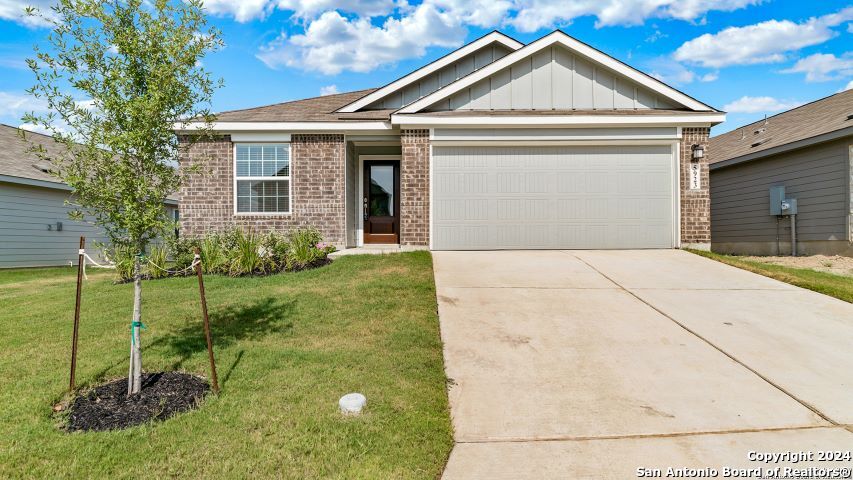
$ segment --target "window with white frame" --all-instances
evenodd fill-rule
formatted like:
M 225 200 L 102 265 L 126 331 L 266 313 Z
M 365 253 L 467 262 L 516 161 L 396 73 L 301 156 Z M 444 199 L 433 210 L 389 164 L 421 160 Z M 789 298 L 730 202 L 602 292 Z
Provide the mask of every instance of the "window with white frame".
M 290 213 L 290 144 L 236 144 L 235 149 L 235 181 L 236 193 L 235 197 L 237 213 Z

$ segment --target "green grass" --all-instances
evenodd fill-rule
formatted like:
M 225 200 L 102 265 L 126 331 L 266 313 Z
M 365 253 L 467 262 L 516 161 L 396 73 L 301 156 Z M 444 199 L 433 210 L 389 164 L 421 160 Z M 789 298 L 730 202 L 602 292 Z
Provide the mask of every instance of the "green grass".
M 62 398 L 67 384 L 76 270 L 65 268 L 0 271 L 0 478 L 346 478 L 437 478 L 453 446 L 430 256 L 426 251 L 382 256 L 347 256 L 316 270 L 265 277 L 205 277 L 221 390 L 220 397 L 209 396 L 200 409 L 160 422 L 114 432 L 68 434 L 56 428 L 61 420 L 52 414 L 51 406 Z M 207 375 L 207 357 L 200 315 L 197 280 L 191 277 L 146 281 L 143 285 L 143 365 L 146 371 L 179 370 Z M 84 286 L 77 380 L 87 386 L 127 375 L 132 285 L 112 285 L 112 274 L 92 271 Z M 358 417 L 342 417 L 336 408 L 339 396 L 357 390 L 369 398 L 365 413 Z
M 765 263 L 758 261 L 746 260 L 735 256 L 695 250 L 689 250 L 693 253 L 778 280 L 794 285 L 821 293 L 849 302 L 853 304 L 853 280 L 849 277 L 808 269 L 790 267 Z

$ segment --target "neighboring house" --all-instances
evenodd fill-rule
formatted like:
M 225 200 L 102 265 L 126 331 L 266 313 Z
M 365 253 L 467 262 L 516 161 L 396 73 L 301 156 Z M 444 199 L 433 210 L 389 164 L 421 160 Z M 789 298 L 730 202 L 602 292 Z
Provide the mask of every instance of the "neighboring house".
M 709 202 L 706 151 L 710 126 L 724 121 L 725 114 L 559 31 L 525 45 L 495 31 L 383 87 L 222 113 L 214 125 L 218 137 L 192 145 L 183 155 L 181 163 L 206 162 L 206 173 L 188 181 L 180 192 L 183 233 L 194 235 L 236 226 L 260 232 L 313 224 L 330 241 L 346 248 L 372 243 L 411 245 L 441 250 L 488 249 L 662 248 L 688 246 L 710 249 Z M 182 125 L 184 133 L 198 126 Z
M 69 219 L 68 214 L 71 207 L 65 205 L 65 201 L 71 197 L 71 188 L 49 173 L 49 165 L 44 164 L 35 154 L 28 152 L 28 141 L 38 142 L 48 150 L 61 148 L 51 137 L 27 131 L 27 140 L 22 139 L 17 128 L 0 124 L 0 268 L 13 267 L 50 266 L 76 264 L 78 256 L 79 238 L 82 234 L 87 237 L 87 251 L 96 253 L 95 242 L 108 242 L 101 230 L 92 224 Z M 173 198 L 167 202 L 168 214 L 177 219 L 177 200 Z
M 799 254 L 832 254 L 853 255 L 853 159 L 853 90 L 848 90 L 751 124 L 711 139 L 711 179 L 712 247 L 716 252 L 763 255 L 791 254 L 790 217 L 770 214 L 770 187 L 785 186 L 785 197 L 797 199 L 796 232 Z

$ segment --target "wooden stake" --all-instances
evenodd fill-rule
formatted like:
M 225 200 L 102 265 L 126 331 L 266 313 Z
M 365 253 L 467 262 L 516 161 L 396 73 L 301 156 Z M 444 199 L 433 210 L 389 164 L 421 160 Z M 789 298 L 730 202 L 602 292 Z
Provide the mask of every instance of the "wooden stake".
M 85 237 L 81 235 L 79 245 L 77 282 L 76 297 L 73 330 L 70 373 L 69 392 L 73 392 L 75 388 L 76 361 L 80 313 L 81 302 L 82 282 L 84 265 Z
M 203 317 L 203 322 L 206 339 L 211 371 L 212 389 L 215 394 L 219 394 L 219 389 L 213 350 L 212 341 L 210 330 L 208 312 L 202 273 L 202 268 L 200 260 L 200 250 L 196 246 L 194 250 L 195 253 L 196 269 L 199 285 L 200 295 Z

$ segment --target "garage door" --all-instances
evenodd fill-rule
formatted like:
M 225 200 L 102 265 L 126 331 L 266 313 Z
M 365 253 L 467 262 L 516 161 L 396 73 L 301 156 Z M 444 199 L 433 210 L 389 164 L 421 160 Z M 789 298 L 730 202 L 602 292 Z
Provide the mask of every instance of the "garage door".
M 433 151 L 433 248 L 439 250 L 496 249 L 577 249 L 668 248 L 673 246 L 673 183 L 671 146 L 570 146 L 534 147 L 434 146 Z

